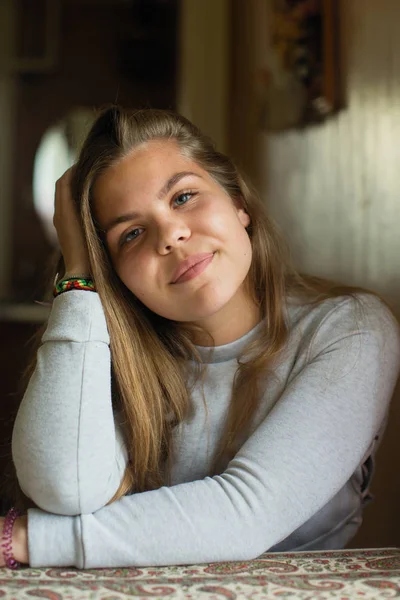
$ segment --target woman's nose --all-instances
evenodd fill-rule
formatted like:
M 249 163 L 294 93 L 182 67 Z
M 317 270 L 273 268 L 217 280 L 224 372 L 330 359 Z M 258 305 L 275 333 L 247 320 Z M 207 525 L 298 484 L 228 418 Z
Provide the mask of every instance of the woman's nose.
M 191 233 L 190 229 L 186 223 L 180 219 L 173 219 L 159 225 L 158 250 L 159 254 L 165 254 L 171 252 L 172 249 L 186 242 L 190 237 Z

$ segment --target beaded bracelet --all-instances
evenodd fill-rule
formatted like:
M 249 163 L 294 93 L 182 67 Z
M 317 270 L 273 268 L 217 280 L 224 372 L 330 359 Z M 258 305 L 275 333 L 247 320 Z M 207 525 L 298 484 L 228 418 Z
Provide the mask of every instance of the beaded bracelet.
M 13 557 L 12 548 L 12 532 L 15 521 L 20 515 L 20 512 L 13 506 L 8 512 L 5 518 L 3 526 L 2 539 L 2 550 L 5 561 L 6 566 L 11 569 L 16 569 L 22 565 Z
M 66 279 L 59 282 L 54 285 L 53 294 L 54 298 L 64 292 L 76 289 L 81 290 L 91 291 L 95 292 L 96 291 L 94 283 L 91 278 L 73 277 Z

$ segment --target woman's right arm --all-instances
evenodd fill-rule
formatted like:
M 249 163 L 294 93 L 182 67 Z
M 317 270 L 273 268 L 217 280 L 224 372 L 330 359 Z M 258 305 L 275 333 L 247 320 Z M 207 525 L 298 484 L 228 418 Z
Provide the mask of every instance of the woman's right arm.
M 127 454 L 120 427 L 114 420 L 111 397 L 109 337 L 104 314 L 98 294 L 89 291 L 71 290 L 60 295 L 54 300 L 47 328 L 37 355 L 37 364 L 21 404 L 14 427 L 12 449 L 18 480 L 23 491 L 40 508 L 57 514 L 70 515 L 92 513 L 106 504 L 118 489 L 127 463 Z M 89 259 L 83 234 L 70 192 L 71 168 L 56 184 L 54 220 L 66 269 L 66 275 L 86 275 L 90 272 Z
M 106 504 L 112 497 L 118 488 L 127 463 L 126 450 L 120 428 L 115 424 L 111 399 L 109 338 L 100 299 L 97 293 L 75 290 L 71 290 L 60 295 L 54 301 L 48 325 L 37 354 L 37 366 L 32 376 L 18 412 L 13 431 L 12 450 L 18 480 L 23 491 L 40 508 L 57 514 L 72 515 L 92 513 Z

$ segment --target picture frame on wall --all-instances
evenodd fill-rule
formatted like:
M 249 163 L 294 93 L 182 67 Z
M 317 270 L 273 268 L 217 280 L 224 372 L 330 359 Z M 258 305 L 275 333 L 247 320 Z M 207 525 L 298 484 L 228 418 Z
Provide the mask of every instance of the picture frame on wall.
M 268 10 L 268 54 L 265 67 L 261 72 L 263 91 L 261 118 L 261 127 L 266 130 L 276 131 L 299 127 L 321 122 L 336 113 L 343 105 L 341 88 L 339 6 L 338 0 L 265 0 L 269 3 Z

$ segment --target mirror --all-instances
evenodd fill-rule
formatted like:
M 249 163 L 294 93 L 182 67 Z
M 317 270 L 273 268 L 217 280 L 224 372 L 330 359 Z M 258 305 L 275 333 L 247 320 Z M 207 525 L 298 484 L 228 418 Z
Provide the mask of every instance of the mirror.
M 76 162 L 82 144 L 95 118 L 94 112 L 83 107 L 72 110 L 68 115 L 47 129 L 42 137 L 35 155 L 33 173 L 33 199 L 35 210 L 41 222 L 48 241 L 54 246 L 58 245 L 57 235 L 53 223 L 55 182 L 62 176 L 64 172 Z

